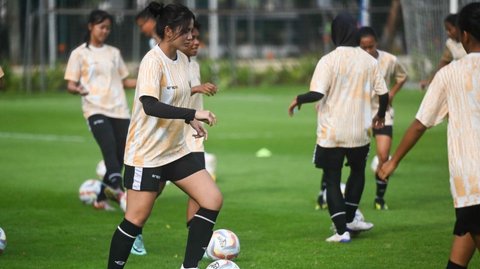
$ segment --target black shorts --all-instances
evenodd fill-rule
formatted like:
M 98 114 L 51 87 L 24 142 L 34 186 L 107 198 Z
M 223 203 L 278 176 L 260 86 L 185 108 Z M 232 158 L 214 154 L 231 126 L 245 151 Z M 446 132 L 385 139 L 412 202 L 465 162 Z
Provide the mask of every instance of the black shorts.
M 474 235 L 480 235 L 480 205 L 476 205 L 462 208 L 456 208 L 455 210 L 456 216 L 456 220 L 453 233 L 454 235 L 461 236 L 465 235 L 466 233 L 470 233 Z
M 347 163 L 351 168 L 356 170 L 361 169 L 365 169 L 366 164 L 369 150 L 369 144 L 360 147 L 350 148 L 326 148 L 316 145 L 314 156 L 314 163 L 317 168 L 321 168 L 338 170 L 342 169 L 345 157 L 347 158 Z
M 192 152 L 192 153 L 197 160 L 199 161 L 203 168 L 204 170 L 205 168 L 205 152 Z
M 171 181 L 177 181 L 187 177 L 203 169 L 206 165 L 202 165 L 199 157 L 192 153 L 189 153 L 181 158 L 163 166 L 155 167 L 152 168 L 136 167 L 125 165 L 124 180 L 124 188 L 141 191 L 159 191 L 162 184 L 168 180 Z
M 385 125 L 385 126 L 379 129 L 372 128 L 373 134 L 373 136 L 380 135 L 386 135 L 390 137 L 391 139 L 393 136 L 393 126 L 391 125 Z

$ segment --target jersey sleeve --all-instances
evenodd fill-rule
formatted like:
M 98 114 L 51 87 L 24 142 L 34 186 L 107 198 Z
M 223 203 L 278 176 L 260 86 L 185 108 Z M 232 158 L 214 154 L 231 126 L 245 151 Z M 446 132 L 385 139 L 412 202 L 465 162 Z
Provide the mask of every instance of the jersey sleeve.
M 160 100 L 161 87 L 162 73 L 163 75 L 162 67 L 161 63 L 151 58 L 144 58 L 140 65 L 138 74 L 137 85 L 138 97 L 147 96 L 151 96 Z
M 427 91 L 423 99 L 419 109 L 416 115 L 416 119 L 420 121 L 422 124 L 428 128 L 432 127 L 442 122 L 444 118 L 446 118 L 448 114 L 447 100 L 445 83 L 443 82 L 442 71 L 441 69 L 436 75 L 429 86 Z
M 396 59 L 395 63 L 394 72 L 394 78 L 396 83 L 403 82 L 407 77 L 407 73 L 405 67 Z
M 81 74 L 81 64 L 82 62 L 81 55 L 78 51 L 74 50 L 71 54 L 68 60 L 65 72 L 64 79 L 72 81 L 77 82 L 80 80 Z
M 331 86 L 331 71 L 329 66 L 327 62 L 327 58 L 323 57 L 319 61 L 316 66 L 314 73 L 311 80 L 310 87 L 310 91 L 318 92 L 324 94 L 322 95 L 326 95 L 330 86 Z

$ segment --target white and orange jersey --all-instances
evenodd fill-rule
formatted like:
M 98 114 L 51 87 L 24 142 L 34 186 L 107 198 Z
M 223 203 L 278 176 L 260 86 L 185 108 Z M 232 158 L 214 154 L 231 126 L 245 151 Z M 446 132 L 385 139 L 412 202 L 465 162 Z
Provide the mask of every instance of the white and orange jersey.
M 123 85 L 123 80 L 129 75 L 128 70 L 118 49 L 114 47 L 104 44 L 102 47 L 98 48 L 91 45 L 87 48 L 85 42 L 71 52 L 66 69 L 64 78 L 71 81 L 78 82 L 90 93 L 82 97 L 82 108 L 85 119 L 95 114 L 101 114 L 113 118 L 128 119 L 130 114 Z
M 204 138 L 196 138 L 192 136 L 197 133 L 190 125 L 186 125 L 186 140 L 188 145 L 192 152 L 204 152 Z M 192 58 L 190 58 L 190 67 L 191 87 L 197 86 L 201 84 L 200 73 L 200 68 L 198 63 Z M 190 97 L 190 103 L 189 108 L 197 110 L 203 110 L 203 95 L 200 93 L 196 93 Z
M 2 68 L 1 67 L 0 65 L 0 77 L 1 79 L 4 75 L 4 72 Z
M 429 87 L 418 111 L 416 117 L 425 127 L 431 127 L 440 123 L 443 119 L 448 118 L 447 138 L 448 142 L 448 154 L 450 177 L 450 185 L 455 207 L 458 208 L 476 205 L 480 204 L 480 105 L 480 53 L 471 53 L 458 60 L 451 63 L 437 72 Z
M 127 165 L 138 167 L 155 167 L 162 166 L 178 159 L 191 152 L 190 151 L 185 141 L 185 128 L 186 122 L 182 119 L 165 119 L 146 115 L 139 97 L 146 96 L 151 96 L 166 104 L 178 107 L 189 107 L 189 103 L 191 91 L 188 59 L 183 53 L 177 52 L 177 60 L 170 60 L 159 47 L 156 46 L 146 54 L 140 64 L 135 96 L 132 111 L 132 116 L 127 137 L 124 160 Z
M 378 54 L 377 60 L 387 86 L 390 87 L 392 80 L 396 83 L 404 81 L 407 77 L 407 73 L 405 69 L 396 56 L 385 51 L 377 50 Z M 393 120 L 394 112 L 393 107 L 389 106 L 386 112 L 385 119 L 385 125 L 393 126 Z M 379 100 L 377 95 L 372 95 L 372 108 L 373 112 L 372 116 L 375 116 L 378 111 L 379 107 Z
M 382 95 L 388 92 L 384 79 L 377 62 L 372 56 L 359 47 L 337 47 L 335 50 L 321 58 L 316 67 L 310 86 L 310 90 L 324 94 L 323 98 L 319 102 L 317 119 L 317 144 L 322 147 L 330 148 L 337 147 L 353 148 L 369 144 L 370 140 L 369 130 L 372 123 L 371 96 L 373 92 L 378 95 Z

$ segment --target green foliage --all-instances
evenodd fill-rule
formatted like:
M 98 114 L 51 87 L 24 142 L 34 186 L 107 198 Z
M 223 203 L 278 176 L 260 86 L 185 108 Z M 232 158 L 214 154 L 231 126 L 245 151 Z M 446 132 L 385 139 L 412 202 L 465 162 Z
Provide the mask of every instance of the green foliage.
M 216 155 L 218 160 L 217 183 L 224 196 L 224 205 L 215 227 L 231 229 L 240 237 L 242 251 L 236 262 L 243 269 L 367 268 L 371 269 L 444 268 L 449 255 L 454 221 L 454 212 L 449 191 L 445 124 L 429 129 L 391 177 L 386 199 L 391 210 L 383 212 L 373 210 L 375 182 L 373 173 L 367 168 L 365 189 L 360 207 L 366 218 L 375 224 L 373 230 L 359 235 L 348 244 L 329 244 L 324 241 L 331 233 L 328 211 L 314 211 L 315 198 L 319 190 L 321 172 L 312 165 L 311 158 L 315 142 L 316 119 L 313 105 L 306 105 L 292 118 L 287 117 L 287 107 L 295 95 L 302 92 L 297 90 L 301 86 L 247 87 L 221 90 L 216 96 L 205 98 L 205 107 L 215 112 L 218 118 L 218 126 L 209 127 L 209 138 L 206 144 L 207 151 Z M 0 226 L 6 231 L 8 242 L 7 249 L 0 258 L 0 268 L 16 269 L 85 268 L 105 268 L 112 233 L 123 217 L 122 212 L 101 212 L 80 203 L 77 191 L 83 180 L 95 177 L 95 166 L 101 158 L 100 151 L 82 116 L 79 96 L 52 93 L 47 95 L 23 96 L 10 95 L 0 98 Z M 126 269 L 179 268 L 183 258 L 187 232 L 185 225 L 186 195 L 171 184 L 163 191 L 143 231 L 148 255 L 140 257 L 130 256 Z M 393 149 L 413 119 L 423 94 L 417 91 L 402 90 L 395 99 L 396 116 Z M 265 147 L 274 154 L 269 158 L 255 158 L 255 151 Z M 471 263 L 473 269 L 480 263 L 480 256 L 477 251 Z M 199 268 L 205 268 L 209 261 L 202 261 Z M 128 91 L 128 99 L 133 99 L 133 91 Z M 343 179 L 347 177 L 349 171 L 345 168 Z M 375 149 L 372 143 L 370 160 Z
M 64 79 L 64 72 L 65 66 L 58 64 L 52 69 L 46 67 L 42 72 L 38 66 L 32 69 L 30 74 L 24 73 L 22 69 L 14 70 L 7 64 L 3 64 L 2 67 L 5 73 L 4 80 L 4 86 L 3 91 L 9 93 L 27 93 L 27 80 L 29 75 L 31 79 L 31 87 L 30 92 L 37 93 L 42 91 L 42 83 L 44 83 L 44 92 L 58 92 L 66 89 L 66 83 Z

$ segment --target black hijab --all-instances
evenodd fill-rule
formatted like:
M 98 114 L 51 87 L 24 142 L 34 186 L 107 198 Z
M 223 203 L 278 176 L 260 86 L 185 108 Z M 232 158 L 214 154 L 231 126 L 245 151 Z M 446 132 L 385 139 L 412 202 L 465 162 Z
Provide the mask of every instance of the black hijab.
M 349 46 L 354 47 L 359 45 L 357 23 L 351 15 L 347 13 L 339 13 L 334 19 L 331 26 L 332 30 L 332 40 L 335 46 Z

